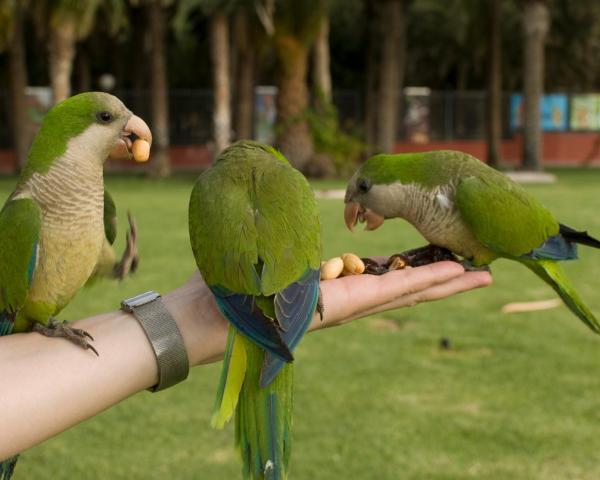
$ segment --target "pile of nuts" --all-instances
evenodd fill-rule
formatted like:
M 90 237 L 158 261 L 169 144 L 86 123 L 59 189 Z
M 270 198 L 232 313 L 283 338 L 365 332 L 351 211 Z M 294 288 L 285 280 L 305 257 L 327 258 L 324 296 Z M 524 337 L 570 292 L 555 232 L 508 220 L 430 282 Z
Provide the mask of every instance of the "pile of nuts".
M 400 254 L 392 255 L 384 264 L 380 264 L 374 260 L 369 258 L 360 258 L 356 255 L 352 253 L 345 253 L 339 257 L 335 257 L 321 263 L 321 280 L 335 279 L 341 276 L 345 276 L 365 274 L 380 275 L 392 270 L 411 268 L 404 256 Z

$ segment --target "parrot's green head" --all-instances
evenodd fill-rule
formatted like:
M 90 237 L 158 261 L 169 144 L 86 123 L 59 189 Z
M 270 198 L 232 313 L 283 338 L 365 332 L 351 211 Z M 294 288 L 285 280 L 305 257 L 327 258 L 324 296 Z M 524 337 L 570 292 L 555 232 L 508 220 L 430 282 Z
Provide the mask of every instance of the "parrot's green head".
M 29 152 L 27 164 L 23 173 L 23 178 L 27 178 L 35 172 L 45 174 L 59 158 L 67 156 L 76 159 L 75 165 L 82 164 L 91 164 L 101 166 L 107 158 L 131 158 L 132 135 L 151 143 L 152 137 L 149 128 L 142 119 L 132 114 L 119 99 L 112 95 L 101 92 L 87 92 L 69 98 L 54 106 L 45 116 L 40 129 L 33 142 Z
M 373 230 L 382 225 L 385 219 L 397 217 L 399 208 L 416 184 L 424 188 L 434 186 L 435 180 L 428 171 L 425 159 L 432 153 L 411 153 L 393 155 L 385 154 L 377 155 L 370 158 L 356 171 L 348 183 L 345 195 L 345 222 L 350 231 L 360 221 L 366 223 L 366 230 Z

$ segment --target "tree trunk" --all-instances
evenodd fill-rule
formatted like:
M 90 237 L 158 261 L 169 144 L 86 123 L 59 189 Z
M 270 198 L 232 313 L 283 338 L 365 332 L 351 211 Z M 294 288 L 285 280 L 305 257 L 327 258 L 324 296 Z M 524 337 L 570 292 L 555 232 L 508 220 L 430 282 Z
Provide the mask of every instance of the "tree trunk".
M 228 18 L 224 13 L 216 12 L 210 17 L 211 53 L 213 72 L 213 82 L 214 102 L 213 119 L 215 150 L 215 156 L 230 144 L 231 124 L 231 101 L 229 53 L 229 31 Z
M 367 39 L 365 69 L 366 80 L 365 87 L 365 102 L 364 106 L 365 112 L 365 139 L 367 146 L 368 155 L 374 154 L 374 147 L 377 141 L 376 136 L 376 100 L 377 96 L 376 91 L 377 54 L 376 46 L 379 38 L 378 33 L 378 22 L 377 9 L 371 0 L 365 0 L 365 9 L 367 20 Z
M 315 41 L 313 63 L 313 87 L 316 94 L 316 105 L 318 106 L 322 103 L 326 105 L 331 103 L 332 99 L 332 85 L 330 67 L 329 30 L 329 17 L 327 13 L 324 13 L 321 19 L 318 33 Z
M 71 18 L 66 18 L 58 25 L 52 25 L 52 21 L 50 26 L 49 49 L 49 58 L 50 80 L 53 93 L 53 99 L 55 104 L 67 98 L 71 95 L 71 77 L 75 53 L 76 35 L 75 20 Z
M 249 139 L 253 137 L 254 94 L 255 80 L 255 52 L 250 38 L 248 14 L 245 9 L 240 9 L 236 15 L 235 22 L 236 43 L 239 55 L 238 69 L 236 77 L 237 87 L 237 104 L 235 122 L 235 128 L 236 138 L 241 139 Z
M 13 143 L 16 159 L 16 170 L 21 171 L 26 162 L 30 140 L 30 134 L 28 126 L 26 111 L 27 111 L 26 102 L 25 91 L 27 84 L 26 56 L 25 51 L 23 28 L 23 11 L 19 2 L 15 2 L 13 25 L 13 31 L 9 47 L 9 57 L 11 106 Z
M 488 35 L 487 91 L 486 100 L 486 125 L 487 163 L 491 166 L 497 168 L 502 161 L 500 149 L 501 139 L 501 113 L 502 87 L 501 64 L 501 34 L 500 25 L 501 19 L 500 4 L 500 0 L 488 0 L 488 18 L 489 22 Z
M 406 47 L 405 43 L 406 30 L 403 0 L 382 0 L 381 5 L 381 27 L 384 34 L 380 36 L 382 43 L 379 75 L 378 118 L 378 147 L 385 152 L 393 152 L 396 136 L 400 107 L 399 103 L 404 66 L 405 53 Z
M 277 145 L 295 167 L 304 171 L 314 156 L 314 142 L 305 117 L 305 112 L 308 106 L 308 92 L 306 83 L 308 60 L 308 51 L 306 46 L 299 40 L 289 35 L 281 34 L 276 34 L 275 41 L 280 68 L 280 76 L 278 84 L 277 107 L 277 128 L 279 132 L 277 140 Z
M 168 91 L 166 70 L 165 27 L 167 19 L 163 8 L 159 0 L 155 0 L 149 3 L 148 17 L 149 19 L 152 50 L 150 55 L 151 63 L 151 95 L 153 142 L 152 149 L 152 175 L 156 177 L 165 177 L 170 175 L 171 169 L 169 154 L 169 116 Z
M 90 57 L 87 45 L 81 43 L 77 51 L 76 62 L 77 84 L 77 90 L 80 92 L 90 91 L 92 87 Z
M 540 170 L 540 154 L 542 150 L 542 144 L 540 118 L 540 101 L 544 88 L 544 45 L 550 22 L 548 8 L 544 0 L 531 0 L 525 2 L 523 13 L 524 59 L 524 99 L 523 122 L 523 168 L 530 170 Z

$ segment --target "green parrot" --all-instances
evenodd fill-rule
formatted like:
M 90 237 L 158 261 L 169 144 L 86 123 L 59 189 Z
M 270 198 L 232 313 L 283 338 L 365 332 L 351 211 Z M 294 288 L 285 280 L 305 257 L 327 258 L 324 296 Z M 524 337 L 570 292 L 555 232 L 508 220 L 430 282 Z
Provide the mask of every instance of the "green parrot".
M 135 116 L 114 96 L 104 93 L 89 92 L 74 96 L 58 104 L 46 115 L 29 151 L 27 162 L 15 188 L 0 212 L 0 336 L 18 332 L 35 331 L 47 336 L 65 338 L 86 349 L 96 350 L 87 340 L 94 340 L 84 330 L 73 328 L 55 318 L 86 282 L 98 264 L 104 242 L 112 232 L 104 230 L 105 195 L 103 181 L 103 163 L 109 155 L 123 156 L 132 146 L 130 135 L 135 135 L 151 143 L 151 132 L 143 120 Z M 0 480 L 7 480 L 11 477 L 16 461 L 15 457 L 0 462 Z
M 390 155 L 382 154 L 370 158 L 358 169 L 348 183 L 345 196 L 345 223 L 351 230 L 359 220 L 366 222 L 366 230 L 375 230 L 387 219 L 399 217 L 407 220 L 433 245 L 446 248 L 462 257 L 473 267 L 485 267 L 497 258 L 506 258 L 520 262 L 533 271 L 554 289 L 571 311 L 596 333 L 600 333 L 600 325 L 593 314 L 580 298 L 558 262 L 577 258 L 577 243 L 600 249 L 600 242 L 587 234 L 559 223 L 543 205 L 520 186 L 506 176 L 465 153 L 453 151 L 432 151 L 434 152 Z
M 291 438 L 292 416 L 293 351 L 308 328 L 318 303 L 320 268 L 320 224 L 317 205 L 308 183 L 301 173 L 291 167 L 283 155 L 272 147 L 250 141 L 240 141 L 222 152 L 213 166 L 199 177 L 191 195 L 189 210 L 189 224 L 191 245 L 199 270 L 214 296 L 218 307 L 230 324 L 228 340 L 212 423 L 221 429 L 235 411 L 235 443 L 242 457 L 244 478 L 256 480 L 283 480 L 287 477 Z

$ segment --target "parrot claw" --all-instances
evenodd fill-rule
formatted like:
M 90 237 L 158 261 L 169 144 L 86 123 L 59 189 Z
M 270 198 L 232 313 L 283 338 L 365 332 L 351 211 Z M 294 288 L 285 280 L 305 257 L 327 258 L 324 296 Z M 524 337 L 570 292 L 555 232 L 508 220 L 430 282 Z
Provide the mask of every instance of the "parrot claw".
M 32 330 L 48 337 L 62 337 L 83 348 L 91 350 L 99 357 L 98 351 L 86 340 L 86 337 L 93 341 L 95 340 L 88 332 L 82 329 L 70 327 L 67 321 L 60 322 L 53 318 L 50 318 L 47 326 L 40 323 L 35 323 Z
M 321 288 L 319 286 L 318 295 L 316 309 L 316 310 L 320 317 L 321 322 L 323 321 L 324 317 L 324 306 L 322 292 Z
M 126 246 L 121 259 L 115 266 L 113 272 L 116 279 L 123 280 L 130 272 L 134 273 L 137 269 L 139 262 L 139 258 L 137 252 L 137 226 L 134 218 L 128 210 L 129 231 L 126 234 Z
M 486 272 L 491 273 L 491 269 L 490 269 L 489 265 L 483 265 L 478 267 L 473 265 L 470 261 L 466 260 L 462 260 L 464 261 L 459 262 L 463 267 L 466 272 Z

